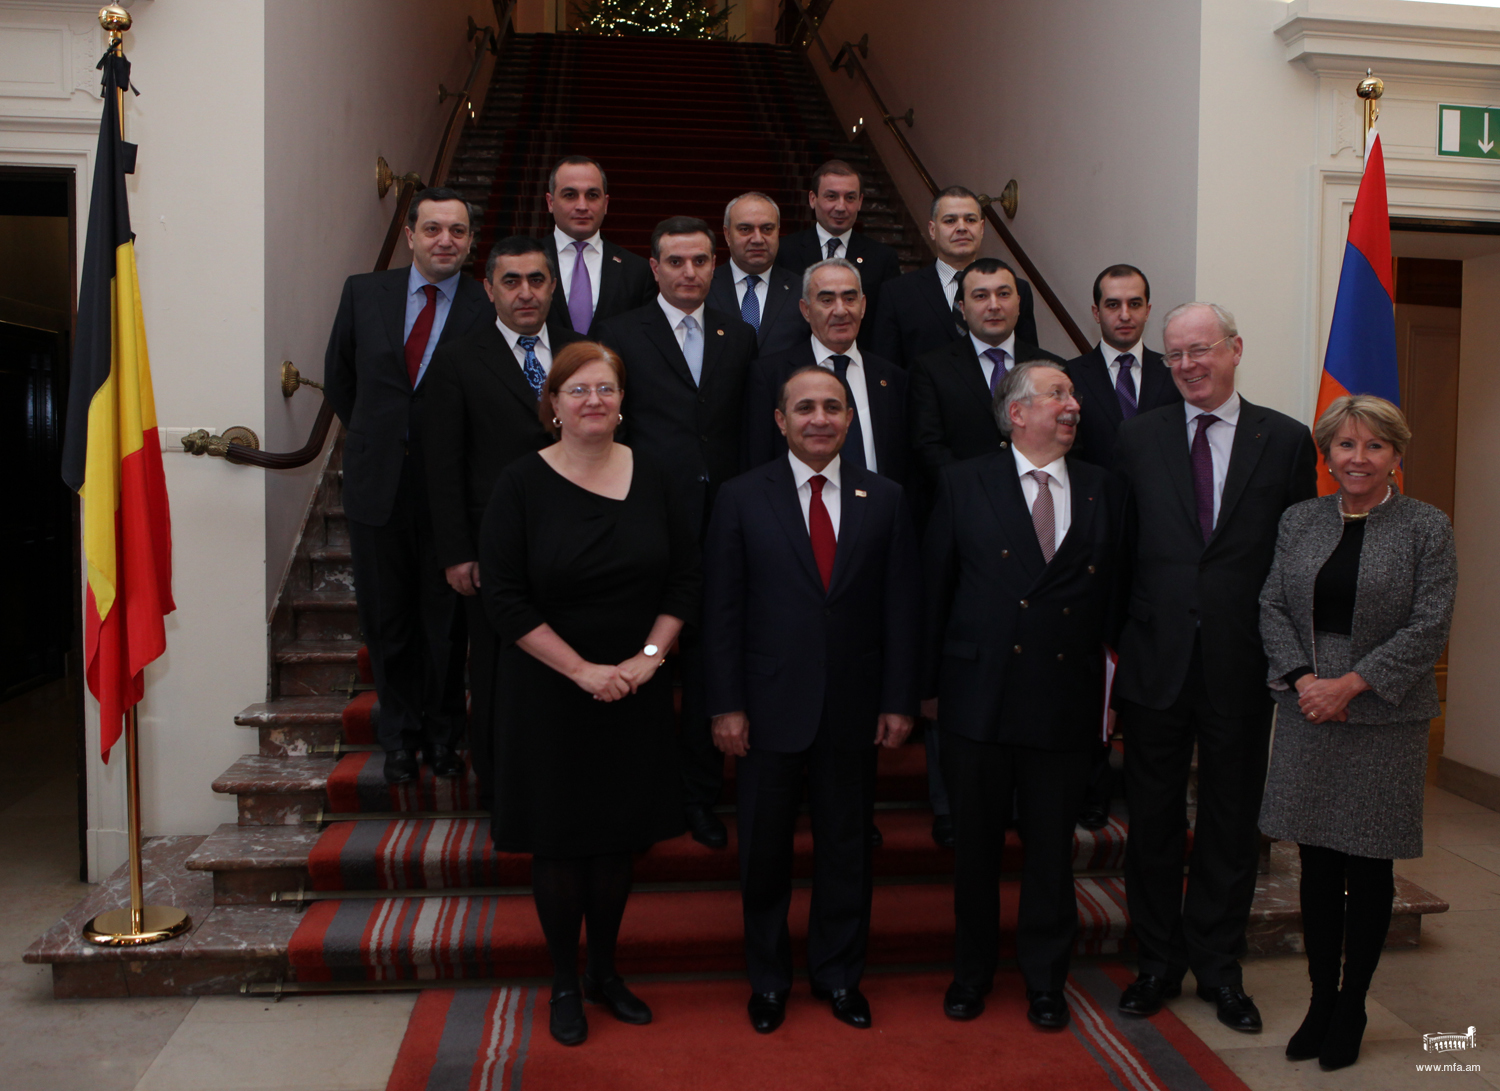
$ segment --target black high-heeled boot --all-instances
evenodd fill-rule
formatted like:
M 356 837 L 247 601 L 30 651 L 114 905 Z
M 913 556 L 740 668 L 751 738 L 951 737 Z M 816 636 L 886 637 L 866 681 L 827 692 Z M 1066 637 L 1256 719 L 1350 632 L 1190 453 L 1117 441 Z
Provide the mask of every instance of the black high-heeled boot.
M 1293 1061 L 1302 1061 L 1319 1057 L 1333 1016 L 1338 998 L 1338 989 L 1322 989 L 1314 988 L 1309 1008 L 1300 1026 L 1288 1042 L 1285 1052 L 1286 1057 Z
M 1358 1058 L 1367 1021 L 1364 990 L 1346 989 L 1340 991 L 1318 1058 L 1321 1069 L 1331 1071 L 1352 1065 Z
M 1287 1044 L 1285 1054 L 1292 1061 L 1310 1060 L 1319 1056 L 1338 999 L 1345 928 L 1345 854 L 1317 846 L 1303 845 L 1300 849 L 1302 867 L 1299 890 L 1305 949 L 1312 988 L 1311 1003 L 1302 1024 Z

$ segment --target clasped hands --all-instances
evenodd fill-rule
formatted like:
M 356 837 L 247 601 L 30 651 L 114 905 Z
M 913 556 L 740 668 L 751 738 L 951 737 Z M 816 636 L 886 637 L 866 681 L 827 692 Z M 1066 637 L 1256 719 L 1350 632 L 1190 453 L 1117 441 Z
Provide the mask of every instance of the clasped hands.
M 711 724 L 712 735 L 715 746 L 723 752 L 736 757 L 745 757 L 749 750 L 749 723 L 747 714 L 741 711 L 717 715 L 713 717 Z M 887 748 L 897 748 L 904 744 L 913 727 L 913 717 L 899 714 L 880 713 L 873 742 Z
M 1308 722 L 1316 724 L 1347 721 L 1347 705 L 1352 698 L 1370 688 L 1361 676 L 1353 671 L 1337 678 L 1321 679 L 1309 673 L 1297 680 L 1296 689 L 1299 695 L 1299 708 Z
M 652 678 L 664 660 L 662 655 L 646 656 L 642 651 L 617 665 L 582 663 L 570 676 L 578 686 L 593 696 L 595 700 L 607 702 L 618 700 L 635 692 Z

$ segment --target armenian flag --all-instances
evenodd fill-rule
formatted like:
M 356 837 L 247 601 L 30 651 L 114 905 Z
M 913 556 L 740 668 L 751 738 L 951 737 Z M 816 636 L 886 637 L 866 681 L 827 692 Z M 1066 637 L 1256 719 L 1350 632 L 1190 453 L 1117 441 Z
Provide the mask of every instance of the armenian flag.
M 1400 405 L 1394 314 L 1394 283 L 1386 183 L 1379 133 L 1369 131 L 1365 167 L 1351 218 L 1317 402 L 1318 418 L 1336 398 L 1351 394 L 1373 394 Z M 1330 495 L 1338 487 L 1320 457 L 1318 473 L 1319 495 Z
M 123 717 L 144 695 L 143 669 L 165 650 L 164 616 L 175 609 L 171 591 L 171 531 L 125 180 L 134 169 L 135 147 L 122 139 L 120 124 L 120 94 L 129 84 L 129 63 L 113 49 L 102 59 L 104 107 L 99 135 L 80 288 L 62 466 L 64 480 L 82 500 L 82 545 L 87 578 L 85 613 L 85 657 L 87 685 L 100 704 L 101 751 L 105 759 L 121 735 Z

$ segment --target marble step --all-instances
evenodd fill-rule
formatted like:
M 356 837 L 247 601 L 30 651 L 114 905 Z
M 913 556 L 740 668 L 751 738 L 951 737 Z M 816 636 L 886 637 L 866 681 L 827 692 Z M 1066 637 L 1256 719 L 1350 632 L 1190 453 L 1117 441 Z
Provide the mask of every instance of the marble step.
M 312 696 L 332 693 L 345 686 L 356 672 L 357 654 L 361 643 L 356 639 L 338 640 L 295 640 L 276 649 L 273 656 L 278 676 L 278 693 L 283 696 Z
M 283 697 L 273 701 L 250 705 L 235 716 L 236 725 L 258 728 L 261 756 L 289 757 L 310 755 L 312 746 L 331 746 L 342 739 L 342 718 L 349 699 L 344 693 L 308 696 Z
M 348 589 L 317 591 L 294 591 L 286 600 L 293 613 L 295 641 L 353 641 L 357 644 L 362 642 L 355 595 Z

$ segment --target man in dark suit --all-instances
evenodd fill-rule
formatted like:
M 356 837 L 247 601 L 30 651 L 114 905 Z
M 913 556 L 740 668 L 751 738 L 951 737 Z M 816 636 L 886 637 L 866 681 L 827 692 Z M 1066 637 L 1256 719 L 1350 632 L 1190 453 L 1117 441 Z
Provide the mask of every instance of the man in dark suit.
M 870 1008 L 860 989 L 871 911 L 874 849 L 864 834 L 873 814 L 877 745 L 899 747 L 910 732 L 916 707 L 921 588 L 914 534 L 899 486 L 839 456 L 854 414 L 847 385 L 826 369 L 809 365 L 793 373 L 784 386 L 775 420 L 785 431 L 789 454 L 731 481 L 719 495 L 705 550 L 704 614 L 714 741 L 737 760 L 739 847 L 751 1024 L 765 1034 L 780 1026 L 793 976 L 788 917 L 792 886 L 793 841 L 804 777 L 808 784 L 815 852 L 807 960 L 813 995 L 829 1001 L 836 1017 L 858 1029 L 871 1026 Z
M 537 414 L 538 397 L 556 352 L 584 337 L 547 322 L 557 279 L 541 241 L 515 235 L 496 244 L 488 255 L 485 288 L 497 317 L 463 338 L 447 343 L 436 352 L 420 392 L 420 433 L 437 560 L 450 586 L 464 598 L 470 654 L 470 759 L 480 784 L 480 807 L 489 809 L 493 782 L 492 697 L 497 641 L 478 594 L 477 534 L 498 475 L 511 462 L 552 442 Z
M 934 198 L 927 232 L 938 255 L 936 262 L 900 276 L 886 288 L 886 304 L 875 317 L 870 347 L 904 369 L 937 347 L 963 338 L 956 299 L 958 274 L 979 256 L 986 228 L 977 196 L 962 186 L 952 186 Z M 1031 289 L 1027 281 L 1015 279 L 1019 310 L 1013 326 L 1021 342 L 1037 344 Z
M 1105 472 L 1069 456 L 1080 414 L 1070 379 L 1055 362 L 1020 363 L 1003 378 L 995 412 L 1009 447 L 946 468 L 925 542 L 928 602 L 926 694 L 937 694 L 944 767 L 955 819 L 955 974 L 943 1004 L 948 1017 L 965 1021 L 981 1014 L 999 957 L 999 870 L 1014 799 L 1025 850 L 1016 945 L 1034 1025 L 1058 1030 L 1070 1020 L 1064 989 L 1078 924 L 1072 861 L 1074 820 L 1104 723 L 1104 656 L 1124 497 Z
M 472 244 L 473 210 L 451 189 L 428 188 L 414 198 L 404 231 L 414 259 L 409 267 L 347 278 L 325 357 L 325 394 L 345 426 L 342 496 L 348 519 L 359 620 L 370 656 L 380 708 L 376 735 L 386 752 L 385 775 L 392 784 L 412 780 L 418 773 L 416 752 L 421 747 L 436 776 L 455 776 L 463 770 L 455 748 L 464 728 L 463 613 L 436 560 L 414 401 L 435 348 L 477 329 L 492 312 L 478 283 L 460 272 Z
M 883 285 L 900 276 L 899 257 L 894 249 L 853 230 L 863 203 L 862 178 L 854 168 L 842 160 L 831 160 L 819 166 L 813 175 L 808 200 L 815 222 L 813 227 L 788 235 L 782 240 L 776 263 L 799 277 L 814 263 L 838 256 L 851 261 L 859 271 L 868 303 L 866 330 L 867 337 L 878 314 Z
M 1143 339 L 1151 308 L 1149 283 L 1142 270 L 1127 264 L 1115 264 L 1102 271 L 1094 280 L 1092 316 L 1100 329 L 1100 341 L 1093 350 L 1068 362 L 1068 370 L 1076 385 L 1082 414 L 1074 456 L 1109 470 L 1113 464 L 1113 447 L 1122 421 L 1165 405 L 1181 403 L 1182 399 L 1160 354 L 1144 346 Z
M 554 269 L 558 271 L 559 283 L 552 300 L 549 322 L 556 328 L 588 335 L 594 324 L 648 303 L 656 291 L 648 264 L 638 256 L 602 238 L 600 232 L 609 202 L 606 177 L 599 163 L 585 156 L 568 156 L 558 161 L 550 174 L 546 202 L 555 224 L 553 233 L 542 240 Z
M 1113 465 L 1113 451 L 1119 427 L 1124 420 L 1162 406 L 1181 403 L 1182 397 L 1158 353 L 1144 346 L 1143 339 L 1151 308 L 1149 282 L 1141 270 L 1125 263 L 1103 269 L 1094 282 L 1092 316 L 1100 328 L 1101 340 L 1093 350 L 1069 362 L 1068 370 L 1075 383 L 1082 412 L 1074 456 L 1109 470 Z M 1078 818 L 1078 826 L 1097 831 L 1107 825 L 1112 786 L 1109 743 L 1099 746 L 1090 777 L 1089 789 Z
M 742 452 L 741 427 L 746 370 L 756 355 L 755 331 L 736 315 L 705 306 L 714 268 L 714 244 L 710 228 L 700 218 L 672 217 L 659 223 L 653 234 L 651 268 L 660 292 L 653 302 L 600 324 L 595 335 L 619 354 L 625 364 L 628 399 L 621 439 L 674 474 L 696 526 L 705 527 L 718 487 L 739 471 Z M 692 837 L 713 849 L 727 846 L 727 830 L 712 810 L 722 786 L 723 759 L 713 745 L 705 703 L 701 638 L 697 624 L 690 620 L 679 638 L 678 668 L 683 689 L 681 720 L 686 817 Z
M 726 208 L 724 230 L 730 256 L 728 261 L 715 269 L 707 302 L 724 313 L 736 313 L 757 332 L 758 351 L 761 356 L 777 354 L 804 342 L 809 334 L 808 324 L 797 305 L 802 290 L 799 277 L 774 264 L 779 248 L 780 213 L 777 205 L 763 193 L 750 192 L 733 199 Z
M 856 342 L 866 305 L 857 268 L 845 259 L 829 259 L 811 266 L 804 275 L 806 287 L 798 306 L 811 330 L 793 347 L 779 354 L 762 356 L 751 365 L 745 398 L 746 465 L 757 466 L 785 455 L 788 443 L 776 421 L 777 397 L 788 375 L 813 363 L 833 370 L 850 385 L 855 410 L 850 437 L 842 457 L 845 464 L 856 463 L 900 483 L 907 472 L 907 374 L 882 359 L 861 351 Z
M 1199 996 L 1215 1004 L 1219 1020 L 1237 1031 L 1258 1032 L 1261 1015 L 1243 989 L 1240 958 L 1255 888 L 1258 848 L 1257 820 L 1266 772 L 1272 709 L 1258 624 L 1258 597 L 1271 565 L 1280 517 L 1287 507 L 1315 495 L 1316 454 L 1308 427 L 1285 415 L 1250 403 L 1234 391 L 1243 345 L 1231 314 L 1214 304 L 1192 303 L 1173 309 L 1164 323 L 1164 359 L 1186 404 L 1158 408 L 1121 424 L 1114 465 L 1130 489 L 1130 519 L 1124 547 L 1132 573 L 1114 694 L 1126 741 L 1125 784 L 1130 820 L 1125 866 L 1129 913 L 1139 945 L 1139 978 L 1121 994 L 1121 1011 L 1149 1016 L 1180 991 L 1185 970 L 1193 969 Z M 1186 792 L 1195 743 L 1198 756 L 1198 813 L 1185 893 L 1183 882 Z

